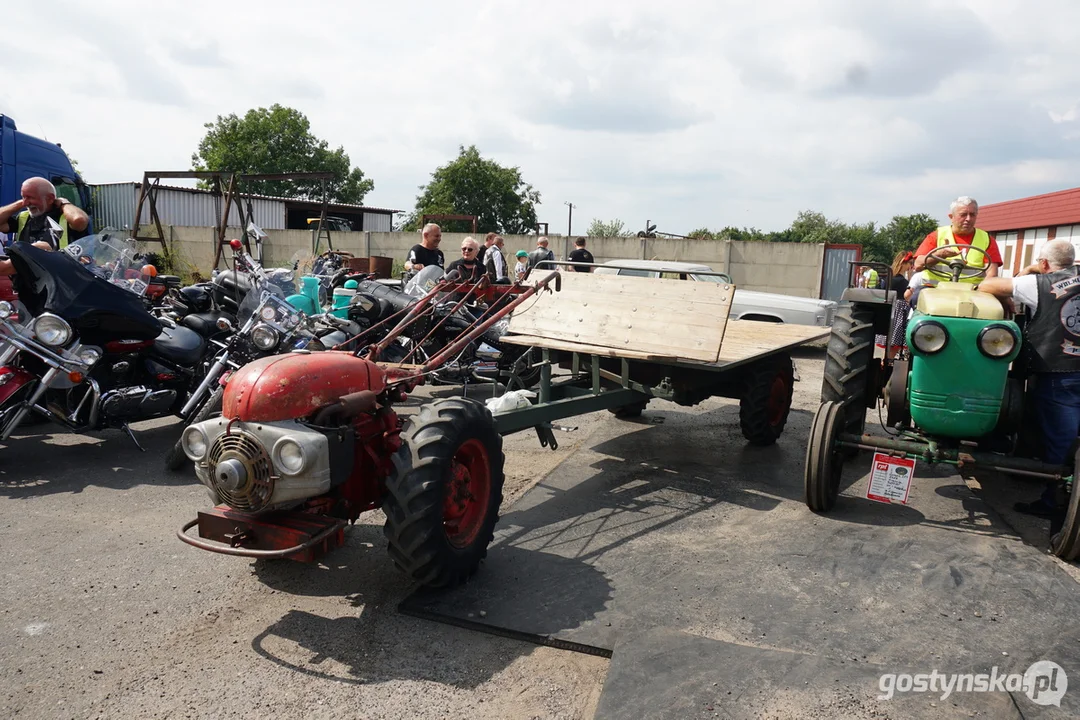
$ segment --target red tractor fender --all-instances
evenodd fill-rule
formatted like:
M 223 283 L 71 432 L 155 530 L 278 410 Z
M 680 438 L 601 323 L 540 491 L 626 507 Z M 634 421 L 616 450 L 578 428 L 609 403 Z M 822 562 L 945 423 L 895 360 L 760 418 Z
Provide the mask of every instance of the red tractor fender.
M 249 422 L 270 422 L 304 417 L 346 395 L 367 390 L 380 394 L 387 388 L 384 371 L 376 364 L 343 351 L 322 351 L 311 353 L 291 353 L 263 358 L 242 367 L 229 378 L 223 397 L 222 417 Z

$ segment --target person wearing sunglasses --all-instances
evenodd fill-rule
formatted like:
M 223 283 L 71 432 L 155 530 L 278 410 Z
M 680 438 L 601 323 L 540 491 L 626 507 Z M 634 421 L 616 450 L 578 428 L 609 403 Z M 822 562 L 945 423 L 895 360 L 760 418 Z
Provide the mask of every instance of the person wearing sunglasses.
M 468 283 L 476 282 L 482 276 L 484 269 L 478 258 L 479 243 L 471 237 L 466 237 L 461 243 L 461 257 L 451 262 L 445 271 L 447 275 L 457 271 L 461 282 Z

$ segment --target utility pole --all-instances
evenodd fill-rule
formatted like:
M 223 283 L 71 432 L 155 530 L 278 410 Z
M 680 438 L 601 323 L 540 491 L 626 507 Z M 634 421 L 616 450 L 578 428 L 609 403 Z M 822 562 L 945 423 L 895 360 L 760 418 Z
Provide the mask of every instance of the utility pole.
M 572 234 L 572 212 L 575 207 L 571 202 L 567 201 L 563 203 L 568 206 L 568 228 L 567 237 L 570 237 Z

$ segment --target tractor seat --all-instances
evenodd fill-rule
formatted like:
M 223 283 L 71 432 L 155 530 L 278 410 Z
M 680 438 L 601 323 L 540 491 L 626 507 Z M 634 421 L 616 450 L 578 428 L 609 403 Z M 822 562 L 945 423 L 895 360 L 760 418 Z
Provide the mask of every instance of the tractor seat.
M 987 293 L 977 291 L 972 283 L 940 282 L 934 287 L 925 287 L 920 291 L 916 310 L 921 313 L 933 316 L 981 319 L 988 320 L 1004 320 L 1004 307 L 996 297 Z

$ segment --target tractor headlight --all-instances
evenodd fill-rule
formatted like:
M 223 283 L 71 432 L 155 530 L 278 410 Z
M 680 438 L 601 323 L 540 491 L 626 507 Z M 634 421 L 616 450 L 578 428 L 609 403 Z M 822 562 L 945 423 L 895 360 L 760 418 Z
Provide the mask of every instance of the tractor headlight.
M 256 348 L 263 351 L 268 351 L 276 347 L 279 341 L 279 336 L 277 331 L 273 328 L 267 325 L 259 324 L 254 327 L 251 332 L 251 339 Z
M 926 321 L 919 324 L 912 333 L 912 341 L 915 348 L 925 354 L 932 354 L 942 351 L 948 342 L 948 333 L 942 324 L 932 321 Z
M 0 319 L 7 319 L 14 313 L 14 309 L 11 303 L 7 301 L 0 301 Z
M 62 318 L 50 313 L 44 313 L 38 317 L 34 323 L 33 331 L 37 339 L 44 344 L 53 347 L 59 347 L 65 345 L 71 340 L 72 334 L 71 326 Z
M 206 456 L 209 444 L 205 432 L 200 428 L 196 426 L 190 426 L 184 430 L 182 437 L 182 448 L 185 454 L 190 459 L 195 462 L 201 462 Z
M 303 471 L 307 463 L 307 459 L 302 446 L 292 439 L 287 437 L 279 440 L 273 448 L 272 457 L 275 465 L 286 475 L 296 475 Z
M 986 327 L 979 333 L 977 342 L 980 351 L 989 358 L 998 359 L 1009 356 L 1017 345 L 1017 338 L 1010 328 L 1002 325 L 991 325 Z

